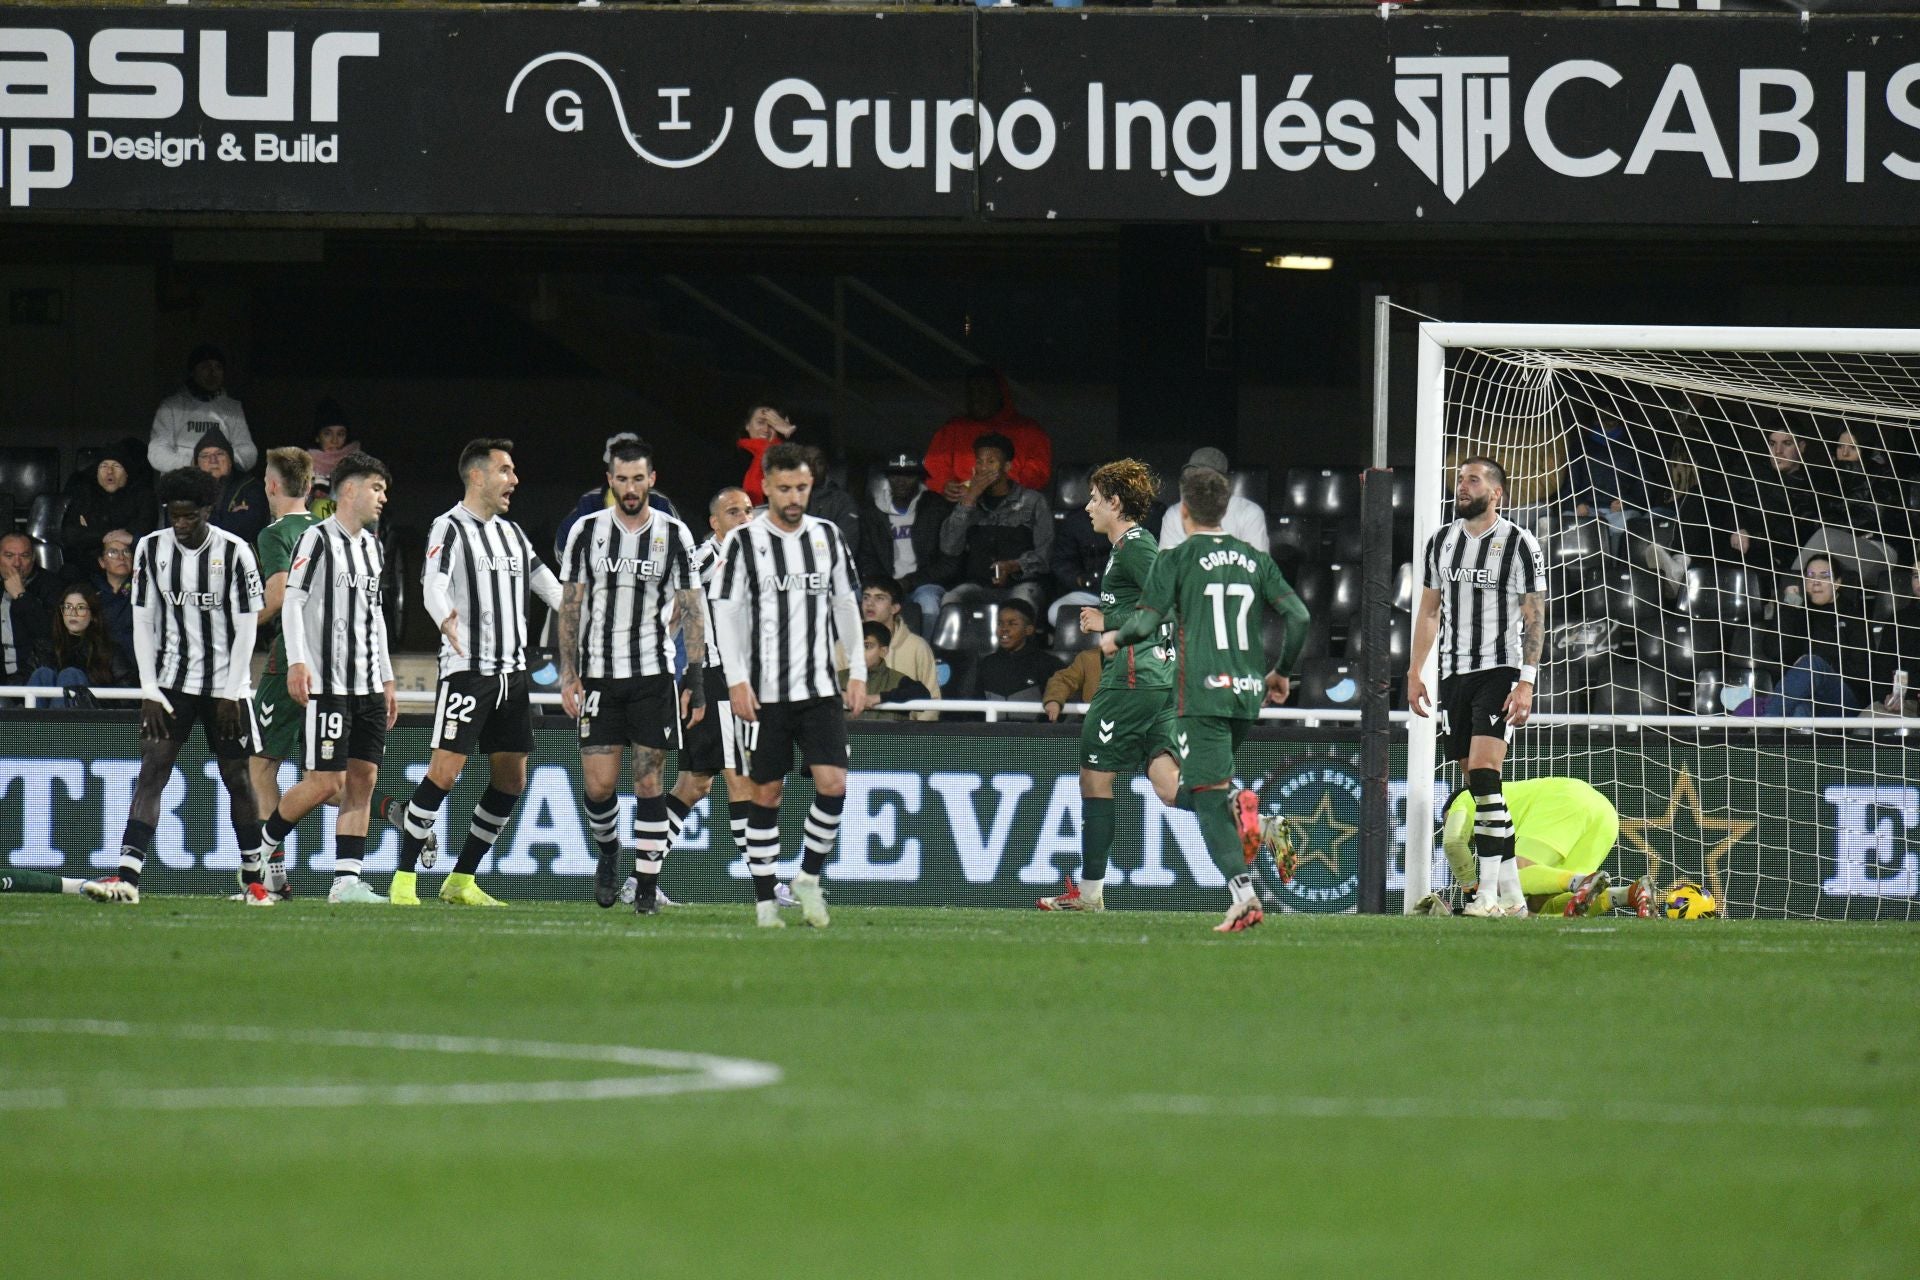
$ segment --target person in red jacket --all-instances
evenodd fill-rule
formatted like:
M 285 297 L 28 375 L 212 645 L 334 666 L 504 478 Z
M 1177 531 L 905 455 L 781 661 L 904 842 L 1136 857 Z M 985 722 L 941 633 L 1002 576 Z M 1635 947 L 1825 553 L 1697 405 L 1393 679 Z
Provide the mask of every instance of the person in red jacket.
M 1045 494 L 1051 473 L 1051 443 L 1043 428 L 1015 409 L 1010 390 L 1002 374 L 986 366 L 975 366 L 967 375 L 965 412 L 948 420 L 937 430 L 924 457 L 927 489 L 957 502 L 974 470 L 974 443 L 983 435 L 996 434 L 1008 437 L 1016 448 L 1010 476 L 1019 485 Z
M 746 452 L 750 459 L 740 486 L 756 507 L 766 505 L 762 474 L 762 456 L 769 446 L 789 439 L 797 429 L 796 425 L 777 409 L 764 405 L 757 405 L 750 411 L 736 446 Z

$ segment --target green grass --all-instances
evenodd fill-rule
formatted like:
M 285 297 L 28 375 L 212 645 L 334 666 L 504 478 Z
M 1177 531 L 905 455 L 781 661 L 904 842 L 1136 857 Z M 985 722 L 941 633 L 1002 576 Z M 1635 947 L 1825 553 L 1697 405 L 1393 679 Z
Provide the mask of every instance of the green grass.
M 584 905 L 336 910 L 306 900 L 262 913 L 204 899 L 153 896 L 134 910 L 53 898 L 0 898 L 0 1100 L 62 1089 L 76 1106 L 0 1110 L 0 1269 L 24 1277 L 1132 1276 L 1195 1274 L 1911 1276 L 1920 1229 L 1920 930 L 1902 926 L 1284 918 L 1241 938 L 1214 938 L 1211 916 L 841 909 L 828 933 L 755 931 L 747 907 L 683 908 L 649 921 Z M 768 1088 L 610 1101 L 288 1109 L 117 1109 L 127 1090 L 579 1080 L 647 1069 L 334 1046 L 21 1029 L 31 1019 L 453 1034 L 692 1051 L 775 1063 L 784 1079 Z

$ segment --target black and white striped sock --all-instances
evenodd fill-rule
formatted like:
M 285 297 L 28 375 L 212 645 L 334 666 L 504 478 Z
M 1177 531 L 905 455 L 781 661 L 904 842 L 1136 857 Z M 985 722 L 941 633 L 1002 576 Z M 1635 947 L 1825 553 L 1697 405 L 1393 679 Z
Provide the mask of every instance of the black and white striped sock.
M 729 820 L 735 848 L 743 858 L 747 856 L 749 847 L 748 832 L 753 805 L 749 800 L 729 801 Z
M 635 873 L 639 883 L 639 892 L 642 897 L 652 896 L 666 853 L 668 818 L 664 798 L 660 796 L 636 797 L 634 829 L 636 845 Z
M 617 855 L 619 842 L 618 829 L 618 799 L 610 795 L 599 801 L 583 796 L 583 807 L 586 813 L 591 834 L 602 855 L 610 857 Z
M 746 850 L 756 901 L 770 901 L 775 899 L 775 873 L 780 851 L 779 809 L 769 806 L 751 805 L 746 834 Z
M 361 875 L 367 840 L 367 835 L 344 835 L 336 833 L 334 879 L 355 878 Z
M 667 826 L 665 852 L 670 852 L 676 846 L 691 808 L 676 795 L 669 793 L 664 798 Z
M 817 796 L 807 815 L 801 869 L 803 873 L 813 876 L 820 875 L 827 859 L 833 853 L 845 803 L 845 794 Z
M 469 833 L 455 868 L 455 874 L 473 875 L 492 848 L 511 817 L 518 795 L 489 786 L 475 807 Z
M 403 822 L 399 866 L 401 872 L 412 873 L 416 871 L 419 857 L 428 836 L 433 830 L 448 793 L 428 778 L 422 778 L 407 805 Z
M 129 820 L 124 830 L 117 874 L 120 879 L 136 886 L 140 883 L 145 858 L 154 834 L 154 826 L 138 820 Z

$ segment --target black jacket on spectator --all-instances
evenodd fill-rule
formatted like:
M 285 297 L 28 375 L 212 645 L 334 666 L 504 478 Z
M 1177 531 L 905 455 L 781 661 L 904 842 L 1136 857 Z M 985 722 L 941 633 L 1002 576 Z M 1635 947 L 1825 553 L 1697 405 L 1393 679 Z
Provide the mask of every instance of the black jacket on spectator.
M 100 601 L 103 622 L 115 651 L 116 661 L 123 662 L 131 671 L 135 664 L 130 580 L 120 591 L 114 592 L 104 573 L 97 571 L 85 578 Z
M 1875 648 L 1870 657 L 1875 700 L 1890 692 L 1894 672 L 1901 669 L 1908 674 L 1909 688 L 1920 694 L 1920 600 L 1907 596 L 1895 610 L 1888 630 L 1882 633 L 1886 642 Z
M 1843 587 L 1835 605 L 1825 606 L 1782 605 L 1778 611 L 1777 630 L 1782 668 L 1791 666 L 1806 656 L 1818 657 L 1865 699 L 1873 687 L 1873 672 L 1865 619 L 1846 611 L 1858 607 L 1850 589 Z
M 1051 555 L 1051 567 L 1060 592 L 1085 591 L 1096 592 L 1113 548 L 1108 538 L 1094 531 L 1091 520 L 1083 506 L 1069 511 L 1057 525 Z
M 9 611 L 16 658 L 13 673 L 23 675 L 34 670 L 34 657 L 41 643 L 50 636 L 53 621 L 59 614 L 58 603 L 61 587 L 53 574 L 37 568 L 24 582 L 22 593 L 17 597 L 0 600 L 0 608 Z
M 953 585 L 958 566 L 957 559 L 943 553 L 940 544 L 940 529 L 953 505 L 941 496 L 922 489 L 918 491 L 912 510 L 911 539 L 917 567 L 913 573 L 900 578 L 903 588 L 909 592 L 928 583 L 944 586 Z M 893 529 L 889 511 L 877 505 L 871 505 L 861 513 L 859 542 L 856 547 L 856 566 L 863 582 L 878 577 L 898 577 L 894 571 Z
M 1823 494 L 1816 486 L 1814 475 L 1804 466 L 1790 472 L 1778 472 L 1772 465 L 1770 457 L 1754 458 L 1749 502 L 1736 514 L 1732 529 L 1744 529 L 1752 540 L 1744 559 L 1755 568 L 1791 574 L 1802 547 L 1823 523 Z M 1826 495 L 1824 501 L 1830 503 L 1832 495 Z
M 1013 698 L 1030 690 L 1038 692 L 1063 665 L 1035 640 L 1030 639 L 1022 648 L 1011 653 L 997 649 L 979 661 L 972 672 L 968 690 L 963 696 L 970 698 Z
M 100 553 L 104 534 L 118 528 L 130 532 L 135 540 L 158 527 L 157 503 L 151 487 L 131 477 L 126 485 L 111 495 L 100 487 L 96 475 L 90 472 L 77 479 L 63 517 L 60 537 L 66 564 L 83 576 L 93 569 Z M 133 473 L 127 454 L 115 447 L 101 459 L 119 461 Z
M 857 548 L 861 543 L 862 522 L 857 505 L 851 494 L 828 477 L 822 476 L 816 480 L 808 502 L 807 513 L 821 519 L 829 520 L 838 527 L 849 549 Z
M 138 685 L 137 673 L 132 660 L 122 663 L 110 642 L 98 660 L 89 660 L 87 636 L 75 637 L 67 632 L 63 624 L 56 622 L 52 634 L 37 646 L 33 665 L 59 671 L 66 668 L 76 668 L 85 672 L 89 686 L 102 688 L 131 687 Z
M 956 504 L 943 523 L 942 548 L 961 559 L 961 581 L 983 585 L 991 585 L 990 565 L 999 560 L 1019 560 L 1018 580 L 1038 579 L 1049 572 L 1049 559 L 1054 532 L 1051 514 L 1042 495 L 1011 481 L 1005 495 L 983 494 L 972 508 Z

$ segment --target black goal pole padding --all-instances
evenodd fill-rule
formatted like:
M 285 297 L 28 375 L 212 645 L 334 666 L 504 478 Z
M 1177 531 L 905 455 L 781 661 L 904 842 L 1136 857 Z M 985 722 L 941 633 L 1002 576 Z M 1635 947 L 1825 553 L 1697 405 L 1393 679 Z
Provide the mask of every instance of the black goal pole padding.
M 1394 563 L 1394 521 L 1391 469 L 1373 469 L 1364 472 L 1361 511 L 1363 541 L 1362 590 L 1358 622 L 1362 643 L 1360 660 L 1362 789 L 1359 840 L 1359 911 L 1382 915 L 1386 909 L 1386 871 L 1392 831 L 1388 784 L 1389 748 L 1391 739 L 1390 706 L 1394 661 L 1389 653 Z

